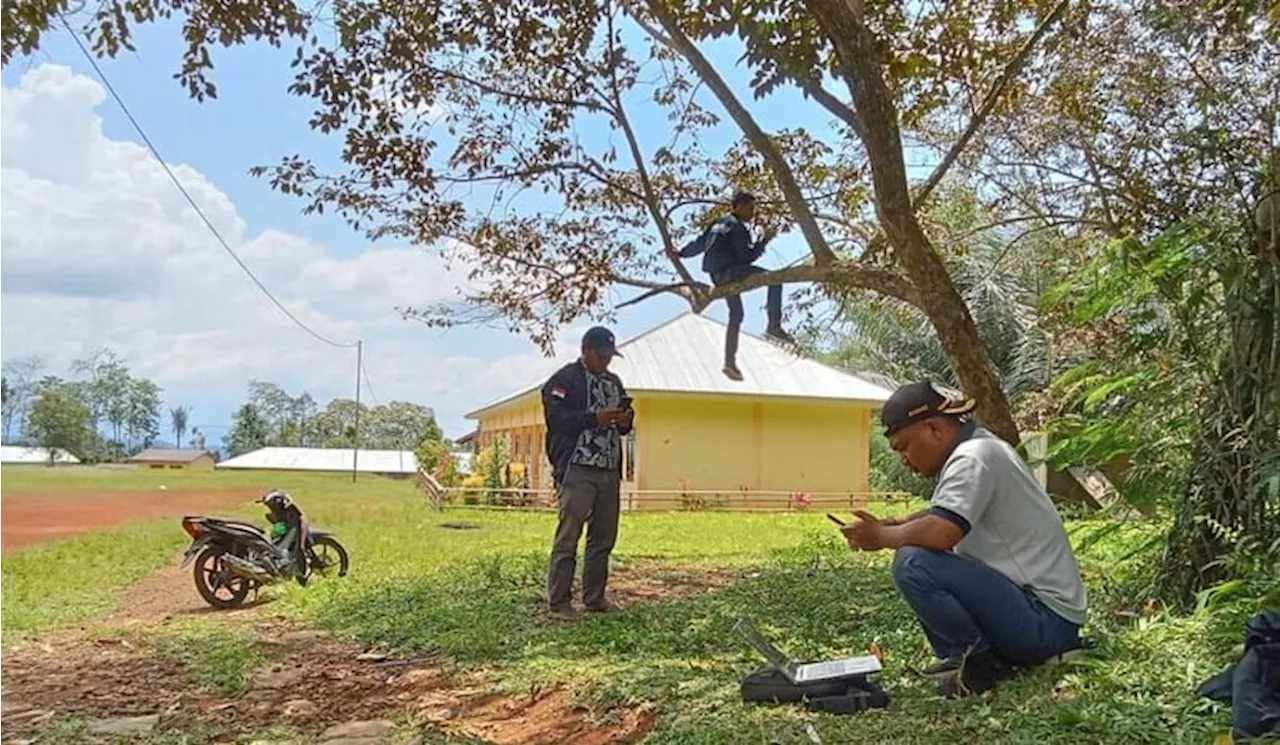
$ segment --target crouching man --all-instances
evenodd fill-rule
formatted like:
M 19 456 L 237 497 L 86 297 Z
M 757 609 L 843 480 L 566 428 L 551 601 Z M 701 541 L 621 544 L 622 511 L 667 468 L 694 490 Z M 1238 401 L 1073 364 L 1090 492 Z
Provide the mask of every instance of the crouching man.
M 940 683 L 940 694 L 953 698 L 988 690 L 1018 667 L 1035 666 L 1082 647 L 1078 629 L 1086 621 L 1087 600 L 1079 569 L 1061 519 L 1047 495 L 1014 448 L 968 419 L 975 402 L 947 397 L 928 381 L 903 386 L 891 396 L 882 409 L 882 422 L 891 445 L 911 470 L 936 480 L 929 508 L 906 518 L 881 520 L 865 512 L 842 529 L 852 550 L 895 549 L 892 572 L 898 590 L 913 609 L 939 661 L 922 672 Z

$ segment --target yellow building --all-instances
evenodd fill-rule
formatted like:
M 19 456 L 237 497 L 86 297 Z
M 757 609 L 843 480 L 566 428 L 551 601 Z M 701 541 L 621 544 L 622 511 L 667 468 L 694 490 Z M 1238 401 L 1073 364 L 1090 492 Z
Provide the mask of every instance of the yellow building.
M 764 509 L 784 508 L 798 500 L 816 502 L 845 500 L 869 493 L 869 437 L 873 414 L 891 392 L 866 380 L 794 354 L 758 337 L 743 333 L 737 360 L 745 380 L 733 382 L 721 373 L 725 325 L 688 312 L 619 346 L 622 356 L 611 364 L 633 398 L 637 415 L 633 434 L 624 440 L 624 503 L 627 508 L 675 508 L 715 504 Z M 508 441 L 512 460 L 525 463 L 533 487 L 550 491 L 550 467 L 545 454 L 545 430 L 538 383 L 466 415 L 479 421 L 478 442 L 481 449 L 502 437 Z
M 151 448 L 142 451 L 129 459 L 129 462 L 138 464 L 140 468 L 157 469 L 194 470 L 213 470 L 215 462 L 212 456 L 208 452 L 201 450 Z

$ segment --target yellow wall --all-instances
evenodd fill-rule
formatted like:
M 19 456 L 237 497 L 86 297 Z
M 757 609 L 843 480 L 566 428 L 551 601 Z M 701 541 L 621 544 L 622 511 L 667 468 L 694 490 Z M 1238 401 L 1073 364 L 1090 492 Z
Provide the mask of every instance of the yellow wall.
M 671 508 L 681 489 L 693 491 L 720 491 L 736 495 L 743 485 L 751 492 L 772 491 L 785 493 L 772 498 L 777 504 L 758 502 L 764 495 L 752 499 L 751 507 L 786 507 L 792 492 L 869 492 L 869 435 L 872 410 L 864 404 L 821 400 L 634 393 L 636 409 L 636 490 L 668 492 L 661 501 L 647 506 Z M 549 469 L 543 449 L 544 428 L 540 402 L 535 392 L 480 417 L 480 445 L 484 446 L 500 435 L 516 441 L 530 434 L 533 451 L 516 459 L 531 465 L 530 482 L 532 486 L 549 486 Z
M 187 470 L 198 470 L 202 471 L 214 469 L 215 463 L 213 457 L 206 454 L 187 465 Z
M 870 408 L 852 403 L 806 399 L 755 399 L 658 395 L 641 399 L 637 395 L 640 419 L 637 426 L 641 491 L 722 491 L 736 494 L 743 485 L 750 492 L 783 492 L 787 494 L 767 498 L 762 495 L 751 500 L 751 506 L 785 506 L 791 492 L 865 492 L 869 490 L 869 442 Z
M 144 468 L 158 470 L 189 470 L 204 471 L 213 470 L 215 463 L 211 455 L 205 454 L 193 461 L 187 462 L 149 462 L 138 464 Z
M 511 460 L 527 464 L 530 488 L 550 487 L 550 468 L 545 455 L 545 428 L 541 403 L 536 391 L 481 416 L 477 446 L 478 450 L 490 446 L 497 437 L 506 437 L 511 447 Z

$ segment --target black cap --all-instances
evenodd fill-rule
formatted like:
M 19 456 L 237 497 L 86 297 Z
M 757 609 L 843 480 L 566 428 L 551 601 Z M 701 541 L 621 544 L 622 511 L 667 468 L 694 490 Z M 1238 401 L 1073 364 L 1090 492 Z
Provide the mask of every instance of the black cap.
M 740 190 L 736 192 L 732 198 L 731 204 L 735 207 L 748 203 L 751 203 L 757 201 L 755 195 L 749 192 Z
M 590 328 L 582 337 L 582 347 L 586 349 L 592 349 L 602 355 L 610 357 L 623 357 L 617 350 L 615 336 L 609 329 L 601 326 Z
M 961 394 L 943 392 L 930 381 L 926 380 L 905 385 L 896 390 L 885 403 L 880 414 L 886 436 L 890 436 L 914 423 L 937 416 L 947 416 L 958 417 L 972 411 L 976 405 L 974 400 L 966 398 Z

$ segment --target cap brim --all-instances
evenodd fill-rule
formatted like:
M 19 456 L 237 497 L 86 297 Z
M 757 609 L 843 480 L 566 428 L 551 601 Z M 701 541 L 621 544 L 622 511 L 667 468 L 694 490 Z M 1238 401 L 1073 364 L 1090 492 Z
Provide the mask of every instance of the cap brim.
M 940 409 L 940 413 L 948 415 L 957 415 L 966 414 L 972 411 L 976 408 L 976 401 L 971 398 L 951 404 Z

